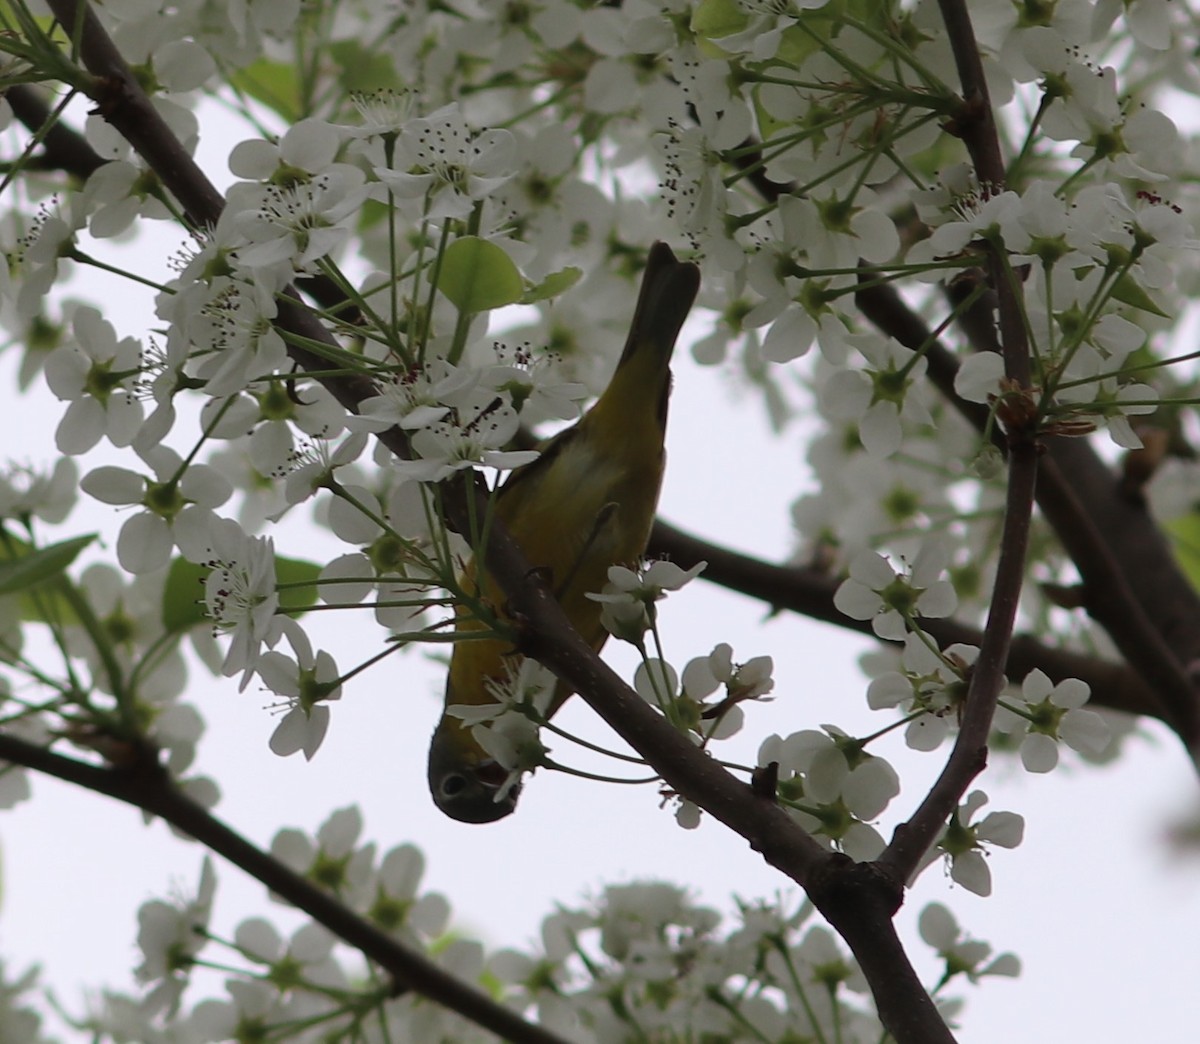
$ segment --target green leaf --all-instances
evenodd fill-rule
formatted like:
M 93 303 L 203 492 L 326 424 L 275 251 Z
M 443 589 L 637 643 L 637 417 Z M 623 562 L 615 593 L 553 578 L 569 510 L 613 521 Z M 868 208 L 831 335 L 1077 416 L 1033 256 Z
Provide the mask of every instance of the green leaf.
M 204 583 L 211 570 L 177 557 L 171 562 L 163 595 L 163 624 L 168 633 L 185 632 L 198 625 L 211 625 L 212 621 L 206 613 L 204 601 Z M 280 592 L 280 606 L 290 610 L 302 610 L 316 603 L 318 590 L 316 584 L 321 568 L 315 563 L 277 556 L 275 563 L 277 584 L 302 585 L 297 587 L 289 586 Z
M 300 117 L 302 100 L 301 83 L 298 71 L 294 64 L 261 59 L 231 74 L 230 81 L 235 90 L 239 90 L 268 107 L 289 122 L 296 122 Z
M 0 595 L 24 591 L 60 576 L 65 569 L 70 566 L 81 551 L 96 539 L 96 534 L 90 534 L 45 547 L 0 563 Z
M 690 27 L 695 34 L 706 39 L 718 39 L 732 35 L 743 30 L 748 23 L 749 17 L 737 4 L 734 0 L 701 0 L 693 10 Z
M 376 49 L 368 49 L 358 42 L 347 39 L 329 44 L 327 50 L 340 69 L 339 83 L 346 92 L 368 92 L 387 88 L 398 89 L 402 86 L 398 77 L 393 59 Z
M 1170 314 L 1157 305 L 1141 285 L 1133 278 L 1129 274 L 1125 274 L 1116 281 L 1111 292 L 1111 296 L 1120 302 L 1145 311 L 1163 318 L 1173 318 Z
M 170 565 L 163 593 L 163 626 L 168 633 L 184 632 L 198 624 L 211 622 L 205 613 L 203 600 L 204 592 L 204 580 L 210 570 L 180 558 L 175 558 Z
M 298 559 L 276 557 L 276 575 L 278 583 L 282 585 L 302 585 L 300 586 L 289 586 L 280 591 L 280 603 L 283 608 L 294 610 L 301 610 L 315 604 L 318 599 L 318 589 L 317 582 L 321 568 L 318 564 Z
M 366 232 L 382 226 L 384 222 L 393 211 L 386 203 L 366 198 L 360 205 L 357 217 L 357 231 Z
M 526 305 L 555 297 L 569 289 L 577 283 L 583 275 L 582 270 L 577 267 L 571 266 L 550 274 L 539 283 L 527 288 L 519 302 Z
M 472 236 L 465 236 L 449 245 L 443 255 L 438 287 L 447 298 L 462 312 L 479 313 L 519 302 L 524 292 L 523 280 L 517 267 L 504 250 L 494 243 Z

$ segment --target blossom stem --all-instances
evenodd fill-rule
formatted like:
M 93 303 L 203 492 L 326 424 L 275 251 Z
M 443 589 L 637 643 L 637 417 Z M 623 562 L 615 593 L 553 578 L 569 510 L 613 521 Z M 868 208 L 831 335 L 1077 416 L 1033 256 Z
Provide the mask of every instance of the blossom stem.
M 139 284 L 161 293 L 174 293 L 172 289 L 146 277 L 136 274 L 125 269 L 110 265 L 82 251 L 72 245 L 64 251 L 63 256 L 78 263 L 95 268 L 123 278 L 131 282 Z
M 542 762 L 542 766 L 553 771 L 557 771 L 580 778 L 600 782 L 629 785 L 645 785 L 659 782 L 662 778 L 657 775 L 640 779 L 628 779 L 589 772 L 581 769 L 572 768 L 545 757 Z
M 532 719 L 540 727 L 566 740 L 591 751 L 613 759 L 643 766 L 647 763 L 640 756 L 624 754 L 591 742 L 575 735 L 541 716 L 537 716 Z

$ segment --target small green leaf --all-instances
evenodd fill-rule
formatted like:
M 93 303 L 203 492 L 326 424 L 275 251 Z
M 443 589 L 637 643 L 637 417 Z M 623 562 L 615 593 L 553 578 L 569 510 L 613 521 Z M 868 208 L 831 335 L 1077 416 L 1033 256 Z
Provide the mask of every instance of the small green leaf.
M 1123 303 L 1163 318 L 1172 318 L 1172 316 L 1161 308 L 1135 279 L 1127 274 L 1120 277 L 1115 283 L 1111 292 L 1112 297 Z
M 0 563 L 0 594 L 9 594 L 29 589 L 59 576 L 75 559 L 81 551 L 96 539 L 96 534 L 79 537 L 33 551 L 15 559 Z
M 326 49 L 340 69 L 339 82 L 346 92 L 367 92 L 387 88 L 397 89 L 401 86 L 392 57 L 381 52 L 377 49 L 369 49 L 351 39 L 330 43 Z
M 718 39 L 732 35 L 744 29 L 748 23 L 749 17 L 737 4 L 734 0 L 701 0 L 693 10 L 690 27 L 697 36 L 708 39 Z
M 300 119 L 301 105 L 301 88 L 298 70 L 293 63 L 262 59 L 230 74 L 230 82 L 233 87 L 265 105 L 291 123 Z
M 526 305 L 555 297 L 569 289 L 577 283 L 583 275 L 582 270 L 577 267 L 571 266 L 550 274 L 539 283 L 527 288 L 519 302 Z
M 321 567 L 315 563 L 296 559 L 276 557 L 276 572 L 277 582 L 282 585 L 290 585 L 280 591 L 280 605 L 290 610 L 301 610 L 315 604 L 318 599 L 317 581 L 319 577 Z
M 471 235 L 458 239 L 448 246 L 443 256 L 438 288 L 460 311 L 475 314 L 520 302 L 524 289 L 523 281 L 517 267 L 504 250 L 494 243 Z

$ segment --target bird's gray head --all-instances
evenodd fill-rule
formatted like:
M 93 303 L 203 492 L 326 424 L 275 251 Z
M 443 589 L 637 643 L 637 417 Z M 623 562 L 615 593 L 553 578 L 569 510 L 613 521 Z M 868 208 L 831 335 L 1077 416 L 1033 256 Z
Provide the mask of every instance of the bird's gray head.
M 461 749 L 440 727 L 434 734 L 428 761 L 428 782 L 434 802 L 443 813 L 456 820 L 467 823 L 489 823 L 503 818 L 514 812 L 521 789 L 519 783 L 497 798 L 510 774 L 493 759 L 479 757 L 474 751 Z

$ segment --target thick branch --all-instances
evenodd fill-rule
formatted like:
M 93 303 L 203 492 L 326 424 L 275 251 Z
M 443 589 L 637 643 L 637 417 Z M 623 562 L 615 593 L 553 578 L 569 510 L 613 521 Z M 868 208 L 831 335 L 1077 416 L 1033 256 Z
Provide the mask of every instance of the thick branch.
M 1038 501 L 1084 580 L 1085 610 L 1107 630 L 1121 653 L 1145 678 L 1169 713 L 1168 723 L 1180 735 L 1195 761 L 1200 754 L 1200 708 L 1194 683 L 1182 664 L 1192 661 L 1200 631 L 1200 598 L 1180 570 L 1162 532 L 1144 506 L 1123 496 L 1116 478 L 1085 442 L 1058 438 L 1050 441 L 1042 472 L 1045 484 Z
M 58 755 L 46 749 L 0 732 L 0 760 L 15 763 L 118 800 L 158 816 L 230 861 L 374 961 L 390 975 L 400 989 L 410 989 L 461 1014 L 507 1040 L 540 1044 L 566 1044 L 560 1037 L 522 1019 L 517 1013 L 453 976 L 346 908 L 342 903 L 254 845 L 184 794 L 157 760 L 157 752 L 146 750 L 140 763 L 126 768 L 100 767 Z
M 108 162 L 93 149 L 84 136 L 59 120 L 42 137 L 40 160 L 45 167 L 62 172 L 83 182 L 93 173 Z M 41 91 L 31 83 L 10 87 L 5 96 L 18 120 L 30 131 L 39 132 L 51 117 L 52 111 Z M 326 307 L 339 306 L 339 318 L 344 324 L 353 325 L 361 319 L 358 309 L 350 305 L 340 290 L 328 276 L 319 273 L 298 279 L 297 285 L 313 300 Z
M 497 577 L 512 597 L 513 616 L 528 623 L 521 648 L 570 683 L 599 715 L 660 773 L 667 784 L 746 838 L 767 861 L 804 887 L 816 907 L 840 933 L 855 956 L 872 989 L 881 1020 L 897 1044 L 936 1044 L 954 1041 L 896 937 L 891 918 L 903 898 L 904 879 L 882 863 L 854 864 L 847 856 L 823 852 L 774 801 L 755 794 L 750 787 L 736 781 L 714 761 L 698 753 L 690 740 L 673 729 L 597 657 L 570 625 L 556 601 L 541 587 L 520 576 Z M 497 563 L 512 568 L 506 556 Z
M 872 984 L 873 995 L 881 1018 L 895 1040 L 913 1040 L 928 1044 L 953 1044 L 954 1038 L 937 1013 L 936 1008 L 908 963 L 902 944 L 895 931 L 893 917 L 900 904 L 902 889 L 878 862 L 845 865 L 827 883 L 833 894 L 827 897 L 823 895 L 823 882 L 815 882 L 810 895 L 824 898 L 830 922 L 854 952 L 864 974 Z M 925 1003 L 918 1007 L 910 1001 L 919 994 Z

